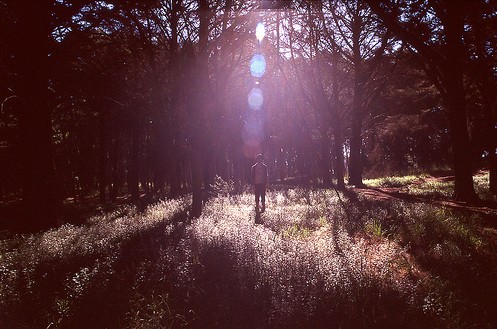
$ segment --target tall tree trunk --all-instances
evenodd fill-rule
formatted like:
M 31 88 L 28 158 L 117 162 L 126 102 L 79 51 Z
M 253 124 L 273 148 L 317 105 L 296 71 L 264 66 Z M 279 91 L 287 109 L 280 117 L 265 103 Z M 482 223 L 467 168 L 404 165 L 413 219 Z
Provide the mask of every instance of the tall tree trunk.
M 341 126 L 337 118 L 333 124 L 334 136 L 334 154 L 335 162 L 334 171 L 337 182 L 337 188 L 341 190 L 345 189 L 344 174 L 344 166 L 343 143 Z
M 199 134 L 206 134 L 202 120 L 202 113 L 205 107 L 204 103 L 206 99 L 208 79 L 208 48 L 207 50 L 208 41 L 210 9 L 208 0 L 198 0 L 199 4 L 199 53 L 196 58 L 196 62 L 198 78 L 196 81 L 196 85 L 192 111 L 193 115 L 192 122 L 197 124 L 193 127 L 192 148 L 192 155 L 191 159 L 192 163 L 192 188 L 193 192 L 192 201 L 192 216 L 197 217 L 201 215 L 202 209 L 202 182 L 203 176 L 202 171 L 203 167 L 202 160 L 202 136 Z
M 105 120 L 106 122 L 106 116 L 103 108 L 100 112 L 99 123 L 99 183 L 99 199 L 101 203 L 105 203 L 106 199 L 107 171 L 107 138 Z
M 496 100 L 497 88 L 497 84 L 494 77 L 493 66 L 495 60 L 487 48 L 487 44 L 490 31 L 487 31 L 485 23 L 481 21 L 484 16 L 484 12 L 492 9 L 480 6 L 479 10 L 472 11 L 472 21 L 475 34 L 475 47 L 477 59 L 477 73 L 479 80 L 479 89 L 481 93 L 485 113 L 483 119 L 486 126 L 485 130 L 489 132 L 488 141 L 486 148 L 489 154 L 489 187 L 491 192 L 495 195 L 497 194 L 497 156 L 496 152 L 497 148 L 497 116 L 496 109 L 497 105 Z
M 332 89 L 332 102 L 331 115 L 333 132 L 334 142 L 334 155 L 335 161 L 334 170 L 335 176 L 337 180 L 337 188 L 341 190 L 345 189 L 344 174 L 344 164 L 343 145 L 342 128 L 341 130 L 340 115 L 339 88 L 338 85 L 338 68 L 337 70 L 339 54 L 338 49 L 334 49 L 332 71 L 333 86 Z
M 22 196 L 28 224 L 34 229 L 40 229 L 56 225 L 57 191 L 53 159 L 51 114 L 48 105 L 48 63 L 50 26 L 52 1 L 37 1 L 17 0 L 10 6 L 16 19 L 15 30 L 16 34 L 12 38 L 13 63 L 15 72 L 14 83 L 14 91 L 19 100 L 19 126 L 22 174 Z
M 455 178 L 454 198 L 463 201 L 472 201 L 477 198 L 473 184 L 472 152 L 469 141 L 467 121 L 467 114 L 464 85 L 463 80 L 464 58 L 463 57 L 465 52 L 463 42 L 464 24 L 463 13 L 457 2 L 453 3 L 447 2 L 447 17 L 445 22 L 446 42 L 446 61 L 442 66 L 443 72 L 445 79 L 444 84 L 446 91 L 444 98 L 448 113 L 451 139 L 452 143 Z
M 181 184 L 181 167 L 180 160 L 178 156 L 177 150 L 175 150 L 175 155 L 173 159 L 171 159 L 171 166 L 170 170 L 171 174 L 171 183 L 170 181 L 171 189 L 171 194 L 174 198 L 174 196 L 178 196 L 180 194 Z
M 180 0 L 172 0 L 171 17 L 170 21 L 171 27 L 171 34 L 170 57 L 169 70 L 174 78 L 175 80 L 178 75 L 178 39 L 178 25 L 180 12 L 181 8 L 180 4 Z M 171 148 L 172 156 L 169 157 L 170 165 L 169 170 L 171 193 L 172 197 L 180 195 L 182 179 L 182 170 L 181 166 L 184 165 L 180 155 L 180 148 L 176 142 L 174 142 Z M 174 140 L 176 137 L 178 127 L 175 123 L 175 110 L 177 99 L 178 83 L 173 83 L 170 90 L 169 99 L 169 110 L 170 114 L 167 118 L 168 130 L 172 133 L 168 136 Z
M 331 166 L 330 149 L 329 140 L 327 134 L 327 128 L 323 123 L 323 127 L 321 127 L 321 165 L 323 185 L 326 187 L 330 187 L 332 185 L 331 172 Z
M 362 178 L 362 161 L 361 157 L 362 141 L 362 120 L 363 116 L 362 109 L 363 96 L 364 92 L 364 84 L 356 78 L 353 100 L 352 109 L 351 138 L 350 143 L 349 175 L 349 185 L 361 186 L 363 185 Z
M 363 107 L 365 83 L 366 79 L 364 78 L 365 70 L 361 53 L 361 41 L 362 19 L 356 12 L 352 22 L 352 43 L 354 74 L 354 91 L 352 104 L 351 125 L 350 155 L 349 170 L 349 185 L 362 186 L 362 158 L 361 154 L 362 146 L 362 141 Z
M 490 167 L 489 187 L 491 192 L 495 195 L 497 195 L 497 161 L 496 148 L 496 144 L 494 141 L 492 144 L 492 148 L 490 154 Z M 496 139 L 497 137 L 494 130 L 493 134 L 493 138 Z
M 114 130 L 114 140 L 112 144 L 111 157 L 111 180 L 109 188 L 109 197 L 112 202 L 116 201 L 120 183 L 119 180 L 119 160 L 118 153 L 119 145 L 118 134 Z
M 132 135 L 131 156 L 130 154 L 131 160 L 131 166 L 129 170 L 129 179 L 128 183 L 131 194 L 132 201 L 137 201 L 140 195 L 139 190 L 139 153 L 140 133 L 140 129 L 139 125 L 138 120 L 135 119 L 132 123 Z
M 191 163 L 192 173 L 192 189 L 193 193 L 192 200 L 192 216 L 197 217 L 201 215 L 202 209 L 202 160 L 201 153 L 202 152 L 198 151 L 193 153 L 191 158 L 192 164 Z

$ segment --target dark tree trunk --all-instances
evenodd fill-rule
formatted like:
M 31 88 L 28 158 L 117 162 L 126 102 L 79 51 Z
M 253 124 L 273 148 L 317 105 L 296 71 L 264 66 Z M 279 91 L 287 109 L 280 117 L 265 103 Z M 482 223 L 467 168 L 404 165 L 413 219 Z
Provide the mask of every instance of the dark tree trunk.
M 53 159 L 51 114 L 48 105 L 48 58 L 49 50 L 48 39 L 50 31 L 51 9 L 52 1 L 30 1 L 16 0 L 11 6 L 12 11 L 16 18 L 15 33 L 12 37 L 12 43 L 13 63 L 15 72 L 14 85 L 14 91 L 19 101 L 19 126 L 22 175 L 22 194 L 27 223 L 34 229 L 40 229 L 56 225 L 57 191 Z
M 332 67 L 333 90 L 331 114 L 333 131 L 334 143 L 334 155 L 335 161 L 334 170 L 335 176 L 337 180 L 337 188 L 341 190 L 345 189 L 344 174 L 344 161 L 343 146 L 342 127 L 340 121 L 340 105 L 339 98 L 338 75 L 338 70 L 337 70 L 339 54 L 338 50 L 335 50 L 333 58 L 334 60 Z
M 444 100 L 447 107 L 452 145 L 455 177 L 455 181 L 454 198 L 462 201 L 473 201 L 477 198 L 473 184 L 472 151 L 469 140 L 467 121 L 467 114 L 464 85 L 463 80 L 464 58 L 463 57 L 465 52 L 462 38 L 464 31 L 464 23 L 463 14 L 457 3 L 447 3 L 447 18 L 445 22 L 446 42 L 446 62 L 442 64 L 443 74 L 445 78 L 443 82 L 446 89 Z
M 334 171 L 337 182 L 337 188 L 341 190 L 345 189 L 344 174 L 344 165 L 343 144 L 341 126 L 338 121 L 334 125 L 334 146 L 335 162 Z M 339 120 L 334 120 L 337 121 Z
M 354 91 L 352 110 L 351 136 L 350 143 L 349 175 L 349 184 L 356 186 L 363 186 L 362 175 L 362 163 L 361 159 L 362 139 L 362 120 L 363 116 L 362 109 L 362 105 L 364 90 L 364 86 L 361 81 L 356 81 Z
M 105 125 L 106 116 L 103 109 L 100 111 L 99 126 L 99 199 L 101 203 L 105 203 L 106 199 L 107 173 L 107 144 L 106 123 Z
M 362 20 L 359 15 L 354 14 L 354 17 L 352 23 L 352 47 L 353 55 L 354 77 L 354 91 L 352 103 L 351 124 L 350 154 L 349 165 L 349 185 L 362 186 L 362 158 L 361 154 L 362 146 L 362 127 L 364 114 L 363 113 L 363 107 L 365 84 L 365 68 L 363 63 L 363 59 L 361 55 L 361 40 Z
M 191 167 L 192 169 L 192 189 L 193 193 L 192 206 L 192 216 L 197 217 L 201 215 L 202 209 L 202 169 L 201 152 L 194 152 L 191 159 L 192 161 Z
M 497 195 L 497 155 L 495 154 L 496 150 L 496 148 L 495 143 L 491 143 L 493 144 L 493 150 L 491 150 L 490 159 L 490 176 L 489 180 L 490 190 L 494 195 Z
M 329 142 L 328 137 L 326 133 L 326 127 L 322 127 L 321 146 L 321 160 L 322 178 L 324 187 L 329 187 L 332 185 L 331 174 L 331 162 Z
M 140 195 L 139 190 L 139 152 L 140 134 L 140 130 L 138 121 L 134 120 L 131 124 L 132 134 L 131 157 L 131 165 L 129 173 L 129 179 L 128 183 L 131 194 L 132 201 L 137 201 Z
M 488 146 L 489 158 L 489 188 L 491 192 L 495 195 L 497 195 L 497 139 L 497 123 L 495 111 L 493 107 L 493 102 L 487 102 L 486 106 L 486 110 L 488 111 L 489 118 L 488 122 L 489 128 L 490 133 Z M 487 95 L 486 99 L 488 100 L 492 99 L 495 95 Z
M 198 77 L 195 82 L 196 85 L 192 111 L 192 122 L 197 124 L 193 127 L 192 150 L 191 164 L 192 168 L 192 216 L 197 217 L 201 215 L 202 209 L 202 182 L 203 176 L 202 171 L 203 165 L 202 160 L 202 139 L 200 135 L 207 133 L 202 120 L 202 113 L 205 106 L 204 102 L 206 101 L 208 79 L 208 48 L 207 50 L 209 28 L 210 12 L 209 4 L 207 0 L 199 0 L 199 54 L 197 55 L 196 62 Z
M 111 146 L 112 148 L 110 153 L 111 157 L 110 159 L 111 167 L 111 181 L 109 187 L 109 197 L 112 202 L 116 202 L 118 193 L 121 187 L 121 182 L 119 181 L 120 173 L 119 145 L 119 138 L 118 129 L 114 126 L 113 135 L 113 140 Z
M 171 194 L 174 198 L 174 196 L 178 196 L 180 194 L 181 184 L 181 176 L 182 178 L 181 170 L 181 166 L 180 159 L 178 155 L 179 150 L 175 149 L 174 152 L 174 157 L 171 161 L 170 175 L 171 179 L 170 182 L 171 190 Z

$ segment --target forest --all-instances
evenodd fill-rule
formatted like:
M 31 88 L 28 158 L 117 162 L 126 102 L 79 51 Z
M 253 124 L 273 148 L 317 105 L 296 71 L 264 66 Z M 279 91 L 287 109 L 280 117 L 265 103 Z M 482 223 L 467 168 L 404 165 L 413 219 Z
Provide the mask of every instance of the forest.
M 493 307 L 497 307 L 497 134 L 497 2 L 493 0 L 247 0 L 0 0 L 0 299 L 0 327 L 21 328 L 393 328 L 400 327 L 491 328 L 497 325 Z M 267 213 L 254 212 L 251 167 L 261 153 L 268 168 Z
M 491 176 L 495 175 L 496 123 L 495 104 L 496 30 L 495 3 L 491 1 L 358 1 L 261 2 L 257 1 L 35 1 L 30 11 L 25 0 L 2 4 L 2 42 L 1 199 L 22 198 L 37 224 L 50 225 L 58 204 L 69 197 L 84 198 L 97 193 L 101 203 L 129 193 L 136 201 L 141 194 L 167 190 L 173 195 L 192 190 L 195 213 L 201 213 L 202 188 L 212 184 L 216 175 L 240 188 L 248 182 L 247 171 L 256 153 L 264 152 L 273 181 L 297 178 L 343 188 L 344 184 L 362 186 L 363 177 L 451 168 L 455 175 L 455 199 L 472 200 L 475 196 L 471 173 L 480 166 L 492 167 Z M 259 22 L 265 35 L 259 42 L 255 29 Z

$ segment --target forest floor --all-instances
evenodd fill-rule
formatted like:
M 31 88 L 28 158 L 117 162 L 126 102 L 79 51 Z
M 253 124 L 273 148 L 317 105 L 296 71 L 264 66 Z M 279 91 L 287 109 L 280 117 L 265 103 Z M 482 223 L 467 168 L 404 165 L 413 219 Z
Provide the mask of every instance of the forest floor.
M 369 188 L 351 188 L 344 192 L 327 189 L 284 188 L 268 192 L 266 213 L 255 212 L 252 193 L 233 195 L 222 193 L 208 201 L 201 217 L 194 219 L 189 218 L 190 196 L 159 201 L 147 207 L 121 205 L 89 218 L 81 225 L 66 224 L 58 228 L 34 234 L 0 234 L 0 328 L 399 328 L 497 328 L 497 229 L 497 210 L 486 187 L 487 173 L 480 173 L 474 177 L 477 192 L 484 201 L 475 206 L 450 201 L 451 179 L 426 176 L 389 177 L 365 182 Z

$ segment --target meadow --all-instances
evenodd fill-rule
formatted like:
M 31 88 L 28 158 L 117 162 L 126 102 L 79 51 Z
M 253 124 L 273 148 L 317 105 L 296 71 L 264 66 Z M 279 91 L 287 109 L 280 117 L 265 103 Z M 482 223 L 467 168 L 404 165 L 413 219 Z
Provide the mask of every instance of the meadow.
M 190 196 L 162 200 L 141 211 L 132 206 L 121 206 L 111 212 L 91 217 L 82 225 L 66 224 L 59 228 L 35 234 L 17 235 L 2 231 L 0 239 L 0 328 L 399 328 L 497 328 L 497 232 L 495 220 L 497 212 L 493 207 L 454 207 L 432 201 L 445 199 L 450 183 L 438 181 L 438 185 L 422 175 L 366 181 L 372 189 L 397 187 L 396 193 L 419 197 L 414 200 L 393 197 L 385 198 L 352 189 L 340 193 L 332 189 L 285 188 L 269 191 L 266 212 L 259 215 L 254 211 L 253 196 L 250 192 L 240 194 L 220 193 L 206 202 L 202 217 L 191 219 L 189 213 Z M 478 191 L 483 199 L 487 198 L 484 176 L 475 178 Z

